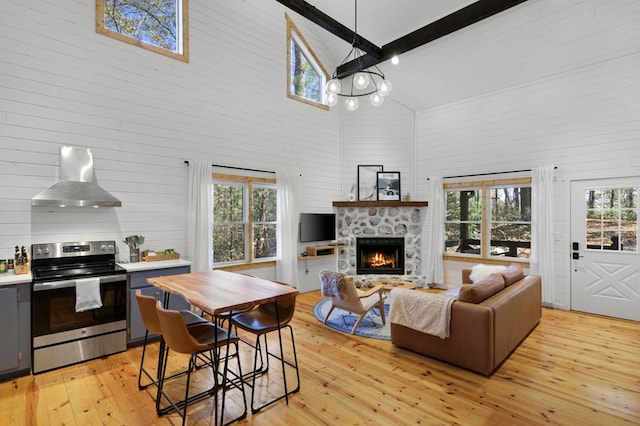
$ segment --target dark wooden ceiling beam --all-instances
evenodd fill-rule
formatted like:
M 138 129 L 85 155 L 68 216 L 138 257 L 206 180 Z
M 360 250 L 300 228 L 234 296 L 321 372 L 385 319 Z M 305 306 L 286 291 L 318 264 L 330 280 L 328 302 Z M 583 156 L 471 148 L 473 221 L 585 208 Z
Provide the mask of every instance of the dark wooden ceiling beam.
M 356 60 L 345 63 L 337 68 L 338 76 L 343 77 L 385 61 L 396 55 L 401 54 L 421 46 L 508 9 L 526 1 L 527 0 L 480 0 L 463 8 L 387 44 L 382 47 L 382 55 L 374 56 L 367 53 Z
M 318 9 L 314 6 L 302 0 L 275 0 L 295 12 L 299 14 L 352 45 L 356 36 L 355 32 Z M 373 58 L 377 58 L 381 57 L 383 53 L 382 48 L 357 34 L 357 44 L 360 49 Z

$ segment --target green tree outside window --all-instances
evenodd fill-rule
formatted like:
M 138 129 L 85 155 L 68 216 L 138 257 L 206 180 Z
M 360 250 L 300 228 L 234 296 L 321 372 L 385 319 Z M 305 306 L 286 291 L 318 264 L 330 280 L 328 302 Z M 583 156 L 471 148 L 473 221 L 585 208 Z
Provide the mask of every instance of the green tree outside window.
M 529 259 L 531 252 L 531 189 L 529 181 L 524 182 L 520 181 L 508 181 L 497 181 L 475 182 L 467 188 L 457 184 L 445 185 L 446 208 L 445 227 L 445 253 L 483 258 L 494 258 L 499 257 Z
M 287 22 L 287 57 L 288 61 L 287 74 L 287 96 L 292 99 L 325 109 L 329 109 L 326 104 L 324 87 L 328 79 L 328 75 L 311 48 L 293 22 L 289 16 L 285 14 Z
M 323 80 L 307 59 L 302 51 L 294 40 L 292 40 L 291 47 L 291 53 L 292 57 L 291 66 L 292 84 L 291 91 L 296 95 L 321 104 L 323 93 L 322 95 Z
M 218 266 L 227 264 L 248 263 L 257 261 L 274 260 L 277 254 L 277 192 L 275 183 L 267 182 L 262 179 L 254 180 L 250 177 L 242 176 L 237 176 L 235 180 L 227 175 L 228 180 L 213 179 L 213 261 Z

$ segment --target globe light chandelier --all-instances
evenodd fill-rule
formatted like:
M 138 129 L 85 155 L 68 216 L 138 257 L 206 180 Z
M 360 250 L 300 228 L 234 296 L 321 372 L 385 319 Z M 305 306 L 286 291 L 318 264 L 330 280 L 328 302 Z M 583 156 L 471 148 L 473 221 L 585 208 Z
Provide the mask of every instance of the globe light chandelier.
M 376 107 L 381 105 L 384 101 L 384 97 L 391 93 L 392 87 L 391 82 L 385 78 L 384 74 L 376 65 L 366 68 L 359 66 L 357 67 L 358 71 L 352 72 L 342 75 L 338 74 L 338 69 L 348 62 L 354 61 L 358 64 L 361 64 L 361 57 L 366 53 L 359 48 L 357 30 L 357 0 L 355 0 L 355 13 L 354 36 L 351 49 L 333 74 L 332 79 L 327 82 L 325 88 L 327 96 L 327 104 L 335 107 L 340 97 L 345 98 L 344 104 L 347 111 L 354 111 L 359 107 L 359 97 L 368 96 L 372 105 Z

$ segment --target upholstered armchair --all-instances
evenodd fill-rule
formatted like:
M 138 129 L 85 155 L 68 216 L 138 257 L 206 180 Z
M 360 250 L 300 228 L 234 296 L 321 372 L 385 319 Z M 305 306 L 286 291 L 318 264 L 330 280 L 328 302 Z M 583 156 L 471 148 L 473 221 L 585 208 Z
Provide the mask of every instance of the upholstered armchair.
M 356 288 L 353 277 L 347 276 L 341 273 L 328 271 L 321 271 L 320 274 L 322 295 L 331 299 L 332 305 L 323 322 L 325 324 L 330 315 L 336 307 L 357 315 L 359 316 L 350 333 L 353 334 L 363 319 L 370 311 L 373 307 L 378 307 L 383 324 L 386 322 L 384 310 L 384 301 L 386 296 L 383 292 L 383 286 L 381 285 L 362 291 Z

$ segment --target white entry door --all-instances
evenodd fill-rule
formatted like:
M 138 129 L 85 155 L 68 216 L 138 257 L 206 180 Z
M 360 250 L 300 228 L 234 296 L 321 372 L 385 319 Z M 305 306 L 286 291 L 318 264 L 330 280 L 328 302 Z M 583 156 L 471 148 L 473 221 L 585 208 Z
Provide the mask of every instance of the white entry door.
M 640 321 L 640 256 L 638 242 L 638 199 L 640 188 L 640 178 L 627 178 L 623 179 L 604 179 L 572 182 L 571 187 L 571 299 L 571 308 L 575 310 L 615 317 Z

